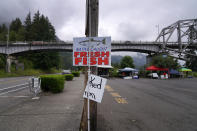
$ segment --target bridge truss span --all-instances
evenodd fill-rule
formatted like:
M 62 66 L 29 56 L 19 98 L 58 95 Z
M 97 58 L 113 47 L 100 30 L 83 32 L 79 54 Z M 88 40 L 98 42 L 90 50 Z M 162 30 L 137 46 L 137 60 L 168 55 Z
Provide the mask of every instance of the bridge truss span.
M 161 44 L 162 50 L 159 52 L 175 53 L 173 54 L 178 53 L 179 58 L 180 57 L 187 54 L 197 56 L 193 54 L 189 54 L 187 51 L 192 47 L 193 49 L 197 49 L 197 19 L 188 19 L 186 20 L 180 20 L 162 29 L 160 33 L 155 42 L 160 42 Z M 176 45 L 176 48 L 172 48 L 170 47 L 175 47 L 171 45 Z

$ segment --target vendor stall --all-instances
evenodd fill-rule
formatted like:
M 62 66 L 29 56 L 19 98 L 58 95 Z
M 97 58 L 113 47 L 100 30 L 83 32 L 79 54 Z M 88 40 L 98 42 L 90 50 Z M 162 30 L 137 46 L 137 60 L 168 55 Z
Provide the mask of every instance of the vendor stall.
M 155 66 L 151 66 L 146 68 L 147 71 L 151 71 L 151 78 L 157 78 L 155 77 L 156 75 L 158 79 L 158 74 L 157 76 L 154 72 L 153 74 L 152 71 L 160 71 L 160 75 L 162 76 L 159 76 L 163 79 L 168 78 L 169 74 L 169 69 L 167 68 L 160 68 Z M 153 77 L 153 75 L 154 75 L 154 76 Z
M 192 78 L 193 74 L 192 75 L 192 70 L 184 67 L 178 70 L 181 72 L 182 77 L 191 78 Z

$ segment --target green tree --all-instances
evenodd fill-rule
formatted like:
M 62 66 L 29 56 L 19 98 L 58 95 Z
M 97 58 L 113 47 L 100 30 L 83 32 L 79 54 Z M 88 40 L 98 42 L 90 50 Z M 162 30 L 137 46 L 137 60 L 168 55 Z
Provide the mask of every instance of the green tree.
M 6 61 L 6 57 L 4 55 L 0 54 L 0 69 L 5 69 Z
M 22 27 L 22 23 L 20 19 L 18 18 L 17 18 L 11 22 L 10 27 L 10 31 L 13 31 L 18 32 L 21 27 Z
M 31 19 L 31 15 L 30 11 L 27 15 L 23 25 L 20 19 L 18 18 L 17 18 L 11 22 L 10 27 L 10 41 L 54 41 L 56 38 L 55 34 L 55 30 L 48 18 L 43 15 L 42 16 L 38 10 L 34 15 L 32 21 Z M 32 67 L 47 70 L 51 68 L 59 68 L 61 62 L 60 57 L 58 52 L 40 52 L 34 53 L 36 52 L 31 52 L 20 57 L 20 61 L 26 64 L 25 65 L 25 66 L 29 64 L 31 66 L 27 67 L 30 68 Z M 7 28 L 4 24 L 0 26 L 0 41 L 6 41 L 7 37 L 6 36 L 8 32 Z M 0 61 L 1 63 L 0 64 L 3 64 L 2 60 Z
M 55 40 L 55 30 L 53 26 L 51 24 L 48 18 L 43 15 L 42 16 L 38 10 L 34 15 L 33 20 L 32 22 L 31 19 L 30 12 L 27 16 L 25 22 L 26 38 L 29 38 L 26 40 L 41 41 L 46 41 Z M 59 68 L 60 66 L 60 58 L 59 53 L 55 52 L 38 52 L 40 53 L 29 54 L 27 58 L 31 60 L 33 63 L 35 68 L 43 69 L 47 70 L 54 67 Z
M 16 32 L 14 31 L 10 31 L 9 36 L 9 40 L 12 41 L 16 41 Z
M 30 41 L 32 40 L 32 36 L 31 32 L 32 24 L 31 18 L 31 14 L 30 11 L 26 17 L 25 21 L 24 21 L 25 35 L 25 40 Z
M 135 67 L 133 61 L 132 57 L 130 56 L 124 56 L 121 61 L 120 64 L 121 68 L 130 67 L 130 68 L 134 68 Z
M 187 55 L 185 56 L 187 60 L 186 62 L 186 66 L 194 71 L 197 71 L 197 57 L 192 55 Z M 196 50 L 192 49 L 194 50 L 189 50 L 188 53 L 192 54 L 197 55 Z
M 112 67 L 119 69 L 120 68 L 120 64 L 118 63 L 112 63 Z
M 7 28 L 5 24 L 2 24 L 0 32 L 0 41 L 6 41 L 7 39 L 8 28 Z
M 62 68 L 67 69 L 71 69 L 73 63 L 72 62 L 72 53 L 70 52 L 60 52 L 60 57 L 61 55 L 60 59 L 61 57 L 60 61 L 61 59 Z
M 169 56 L 165 56 L 165 57 L 162 55 L 158 55 L 154 57 L 153 56 L 151 63 L 151 65 L 155 65 L 155 66 L 163 68 L 178 69 L 180 66 L 178 63 L 177 59 L 172 58 L 174 57 Z
M 18 33 L 16 35 L 16 41 L 25 41 L 25 37 L 26 31 L 25 33 L 25 28 L 22 26 L 18 31 Z

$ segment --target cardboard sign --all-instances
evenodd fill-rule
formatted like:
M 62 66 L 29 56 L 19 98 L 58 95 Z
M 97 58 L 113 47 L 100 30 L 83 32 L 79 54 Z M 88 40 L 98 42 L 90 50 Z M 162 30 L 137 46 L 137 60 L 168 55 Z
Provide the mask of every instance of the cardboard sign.
M 107 79 L 94 75 L 91 74 L 90 77 L 89 83 L 87 83 L 86 89 L 85 89 L 83 97 L 86 98 L 90 97 L 89 98 L 89 99 L 97 102 L 101 103 L 101 101 L 103 96 L 104 90 L 107 80 Z M 88 85 L 89 87 L 89 93 L 88 90 Z
M 88 59 L 90 56 L 90 66 L 95 66 L 99 65 L 106 66 L 110 66 L 111 64 L 111 37 L 79 37 L 73 39 L 73 65 L 76 66 L 88 66 Z

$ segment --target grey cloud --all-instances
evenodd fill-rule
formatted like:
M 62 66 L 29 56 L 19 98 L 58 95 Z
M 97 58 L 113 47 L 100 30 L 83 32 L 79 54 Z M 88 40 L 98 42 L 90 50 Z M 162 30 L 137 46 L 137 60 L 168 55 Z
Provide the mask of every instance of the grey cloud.
M 100 27 L 101 34 L 113 35 L 113 39 L 126 40 L 155 40 L 157 30 L 155 26 L 159 24 L 161 28 L 173 23 L 180 19 L 197 18 L 196 11 L 197 13 L 197 7 L 196 9 L 197 1 L 195 0 L 187 0 L 189 1 L 181 0 L 120 0 L 100 0 L 100 6 L 99 13 L 100 17 L 99 19 Z M 65 30 L 69 29 L 70 34 L 76 35 L 76 25 L 77 26 L 84 29 L 85 23 L 84 16 L 85 18 L 85 0 L 0 0 L 0 23 L 4 22 L 4 23 L 16 18 L 16 17 L 20 17 L 23 21 L 29 11 L 31 11 L 32 15 L 38 10 L 46 16 L 48 16 L 53 25 L 55 26 L 57 34 L 59 34 L 62 32 L 66 32 Z M 65 40 L 67 38 L 65 35 Z M 64 29 L 64 31 L 61 30 Z
M 55 25 L 56 29 L 62 28 L 61 27 L 68 21 L 74 16 L 76 17 L 80 14 L 77 12 L 81 10 L 77 8 L 79 6 L 73 6 L 73 4 L 76 5 L 78 4 L 76 3 L 78 0 L 7 0 L 5 1 L 1 1 L 0 4 L 0 23 L 5 23 L 9 22 L 17 17 L 21 18 L 21 20 L 24 20 L 29 11 L 30 11 L 32 15 L 38 10 L 43 14 L 46 16 L 48 16 L 53 25 Z M 81 3 L 82 2 L 78 2 L 80 5 Z
M 136 40 L 134 41 L 140 40 L 144 40 L 147 35 L 148 35 L 148 31 L 147 28 L 146 28 L 137 27 L 141 25 L 138 25 L 130 23 L 120 23 L 118 27 L 118 30 L 117 30 L 121 36 L 124 40 Z

